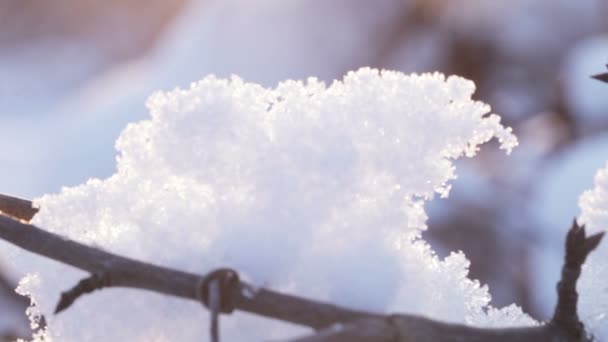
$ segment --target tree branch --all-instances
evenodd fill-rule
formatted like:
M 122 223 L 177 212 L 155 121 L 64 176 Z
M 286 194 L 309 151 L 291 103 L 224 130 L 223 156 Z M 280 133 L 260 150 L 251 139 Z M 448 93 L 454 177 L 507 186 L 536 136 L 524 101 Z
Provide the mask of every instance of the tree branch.
M 38 212 L 38 209 L 33 207 L 32 202 L 18 198 L 1 194 L 0 195 L 0 213 L 1 213 L 26 221 L 30 221 L 33 216 Z
M 580 227 L 575 219 L 567 235 L 566 244 L 565 262 L 562 268 L 561 278 L 557 285 L 558 301 L 551 323 L 558 325 L 572 336 L 580 338 L 584 335 L 584 327 L 578 316 L 577 311 L 578 294 L 576 291 L 576 283 L 581 273 L 581 269 L 587 257 L 599 244 L 604 236 L 604 232 L 598 233 L 587 237 L 584 225 Z
M 440 322 L 423 317 L 405 314 L 387 315 L 355 310 L 255 287 L 239 279 L 231 303 L 238 310 L 310 327 L 318 331 L 315 335 L 293 340 L 298 342 L 337 341 L 463 341 L 545 341 L 588 340 L 576 315 L 576 298 L 572 301 L 572 292 L 578 278 L 570 276 L 569 270 L 580 268 L 586 257 L 599 243 L 603 236 L 595 235 L 587 238 L 583 229 L 575 224 L 567 237 L 567 256 L 558 291 L 559 299 L 553 320 L 541 326 L 497 329 L 486 329 Z M 200 284 L 205 281 L 205 277 L 128 258 L 85 245 L 18 220 L 27 219 L 32 210 L 31 202 L 6 196 L 1 196 L 0 211 L 13 213 L 13 217 L 0 215 L 0 238 L 29 251 L 103 277 L 99 282 L 85 279 L 85 283 L 77 296 L 69 299 L 74 300 L 80 295 L 102 287 L 127 287 L 141 289 L 192 300 L 200 301 Z M 573 310 L 578 329 L 572 330 Z
M 167 295 L 198 301 L 197 287 L 204 277 L 194 274 L 147 263 L 121 256 L 82 244 L 4 215 L 0 215 L 0 238 L 29 251 L 72 266 L 93 274 L 106 274 L 111 280 L 111 287 L 127 287 L 148 290 Z M 342 308 L 334 305 L 304 299 L 253 286 L 240 280 L 234 306 L 239 310 L 314 328 L 322 328 L 337 322 L 345 322 L 357 319 L 382 316 L 370 313 Z
M 608 83 L 608 72 L 600 74 L 599 74 L 591 76 L 591 77 L 600 81 Z M 606 66 L 608 69 L 608 64 Z
M 387 316 L 380 319 L 367 319 L 344 324 L 335 324 L 313 335 L 293 340 L 289 342 L 343 342 L 347 341 L 358 342 L 381 342 L 410 341 L 447 342 L 480 341 L 507 342 L 516 341 L 528 342 L 537 341 L 572 341 L 559 328 L 551 325 L 545 325 L 533 327 L 503 328 L 491 329 L 477 328 L 469 326 L 439 322 L 425 317 L 399 314 Z

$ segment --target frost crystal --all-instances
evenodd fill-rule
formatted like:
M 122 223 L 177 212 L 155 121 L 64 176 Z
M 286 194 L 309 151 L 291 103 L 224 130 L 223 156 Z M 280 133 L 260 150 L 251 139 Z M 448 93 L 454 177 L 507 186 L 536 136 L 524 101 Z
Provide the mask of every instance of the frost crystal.
M 35 274 L 29 274 L 20 280 L 19 284 L 15 291 L 19 294 L 23 296 L 30 297 L 30 306 L 26 310 L 26 314 L 30 322 L 30 328 L 34 330 L 38 329 L 40 326 L 40 320 L 42 315 L 40 311 L 37 307 L 35 299 L 32 298 L 32 296 L 35 292 L 39 291 L 40 283 L 40 277 Z
M 596 250 L 592 252 L 583 268 L 580 281 L 577 288 L 579 295 L 579 312 L 581 319 L 589 330 L 600 340 L 608 340 L 608 281 L 608 241 L 605 237 Z M 580 196 L 579 203 L 581 210 L 578 223 L 585 224 L 590 234 L 608 230 L 608 162 L 605 167 L 597 172 L 595 179 L 595 185 L 594 189 L 586 191 Z
M 455 173 L 453 159 L 464 155 L 473 156 L 481 144 L 496 136 L 507 152 L 518 143 L 485 104 L 470 99 L 475 87 L 470 80 L 436 74 L 413 75 L 363 68 L 328 86 L 312 77 L 305 82 L 287 81 L 270 90 L 234 77 L 228 80 L 208 76 L 187 89 L 155 94 L 148 101 L 151 119 L 128 125 L 118 140 L 117 172 L 106 180 L 97 180 L 36 200 L 41 209 L 33 221 L 37 226 L 130 257 L 201 274 L 220 266 L 231 266 L 257 284 L 303 296 L 369 310 L 416 313 L 453 322 L 500 325 L 499 314 L 488 306 L 490 298 L 486 287 L 467 278 L 469 261 L 459 252 L 441 261 L 419 235 L 427 227 L 423 203 L 437 194 L 446 196 Z M 142 291 L 111 289 L 86 296 L 60 316 L 47 315 L 51 335 L 63 341 L 114 340 L 145 341 L 199 340 L 207 333 L 206 316 L 199 305 Z M 24 252 L 12 261 L 21 269 L 34 270 L 40 274 L 41 287 L 33 292 L 42 312 L 50 313 L 60 292 L 75 284 L 83 273 Z M 296 330 L 291 326 L 241 314 L 225 318 L 222 328 L 227 340 L 256 340 L 291 337 Z M 504 314 L 504 326 L 525 315 L 511 309 Z

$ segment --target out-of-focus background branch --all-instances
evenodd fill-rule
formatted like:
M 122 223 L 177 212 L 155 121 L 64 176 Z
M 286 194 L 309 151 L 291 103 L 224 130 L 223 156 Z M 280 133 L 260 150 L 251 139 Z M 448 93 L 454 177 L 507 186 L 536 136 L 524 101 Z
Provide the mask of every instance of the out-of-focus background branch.
M 489 0 L 340 0 L 318 1 L 299 0 L 103 1 L 98 0 L 41 2 L 8 0 L 0 3 L 0 153 L 4 167 L 0 171 L 0 191 L 30 198 L 83 182 L 90 177 L 107 177 L 114 171 L 114 141 L 126 123 L 147 117 L 144 101 L 153 90 L 183 87 L 211 72 L 223 77 L 235 73 L 247 80 L 271 86 L 286 78 L 316 76 L 328 82 L 359 66 L 371 66 L 413 72 L 439 71 L 471 78 L 477 85 L 476 98 L 492 105 L 519 137 L 521 145 L 509 158 L 486 149 L 475 159 L 458 162 L 457 179 L 448 199 L 435 199 L 429 207 L 429 230 L 426 235 L 441 256 L 460 248 L 471 260 L 471 276 L 490 285 L 496 306 L 517 302 L 535 317 L 548 319 L 555 302 L 555 293 L 545 291 L 558 281 L 563 237 L 573 216 L 577 215 L 577 196 L 592 184 L 593 173 L 608 159 L 608 88 L 588 76 L 603 72 L 608 59 L 608 3 L 604 0 L 520 0 L 505 2 Z M 27 302 L 11 294 L 16 282 L 15 270 L 7 270 L 0 258 L 0 335 L 28 335 L 28 327 L 22 313 Z

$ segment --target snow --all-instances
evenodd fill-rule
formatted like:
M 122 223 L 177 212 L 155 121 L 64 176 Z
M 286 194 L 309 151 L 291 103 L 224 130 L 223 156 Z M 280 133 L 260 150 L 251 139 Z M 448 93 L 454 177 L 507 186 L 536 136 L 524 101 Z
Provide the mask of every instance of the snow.
M 555 292 L 545 291 L 558 281 L 560 269 L 562 266 L 564 237 L 569 227 L 566 223 L 579 213 L 575 205 L 577 196 L 580 210 L 579 223 L 586 225 L 588 234 L 606 230 L 608 226 L 608 159 L 608 135 L 604 134 L 586 139 L 566 150 L 557 158 L 546 166 L 546 170 L 541 172 L 544 176 L 536 185 L 534 200 L 532 207 L 538 215 L 539 228 L 544 229 L 542 243 L 535 251 L 534 261 L 539 272 L 535 285 L 536 300 L 547 312 L 553 310 L 557 298 Z M 592 253 L 583 269 L 582 275 L 577 287 L 579 295 L 579 314 L 586 327 L 600 340 L 608 339 L 607 319 L 608 315 L 608 289 L 605 283 L 607 276 L 608 245 L 605 239 L 596 250 Z M 593 182 L 593 173 L 599 168 L 596 174 Z
M 35 200 L 41 209 L 32 223 L 70 238 L 134 258 L 201 274 L 221 266 L 231 266 L 260 286 L 361 309 L 385 312 L 417 313 L 447 321 L 490 326 L 530 325 L 536 323 L 516 308 L 492 309 L 488 288 L 467 277 L 469 262 L 461 251 L 440 260 L 419 234 L 426 228 L 425 202 L 437 195 L 447 196 L 455 171 L 452 161 L 463 156 L 473 157 L 481 144 L 495 137 L 507 152 L 518 143 L 508 128 L 503 127 L 487 105 L 470 99 L 476 86 L 468 80 L 436 74 L 410 75 L 364 68 L 328 85 L 315 79 L 282 82 L 275 88 L 268 88 L 233 77 L 229 80 L 208 76 L 185 89 L 157 93 L 148 100 L 151 118 L 128 125 L 116 143 L 119 152 L 116 171 L 110 178 L 96 179 Z M 113 340 L 198 340 L 208 332 L 201 306 L 136 290 L 112 289 L 84 297 L 59 316 L 47 315 L 50 335 L 63 341 Z M 9 256 L 16 270 L 28 270 L 40 282 L 22 282 L 21 291 L 31 292 L 41 313 L 51 313 L 58 294 L 84 276 L 81 272 L 14 249 Z M 285 338 L 303 329 L 237 313 L 223 321 L 223 333 L 229 340 Z M 82 322 L 92 322 L 106 329 L 84 329 Z
M 361 64 L 379 64 L 375 54 L 388 25 L 404 13 L 404 3 L 388 0 L 375 2 L 373 10 L 363 10 L 369 3 L 357 0 L 352 2 L 335 0 L 312 4 L 306 1 L 265 0 L 254 4 L 240 0 L 193 1 L 160 42 L 156 50 L 140 61 L 119 66 L 74 93 L 66 94 L 64 88 L 74 86 L 90 75 L 99 63 L 98 56 L 69 46 L 60 52 L 55 41 L 42 42 L 36 47 L 26 47 L 1 56 L 0 71 L 4 81 L 0 91 L 6 113 L 0 116 L 0 151 L 7 166 L 1 170 L 0 185 L 2 192 L 29 198 L 59 191 L 60 187 L 84 183 L 89 176 L 106 178 L 115 172 L 113 143 L 126 123 L 148 117 L 142 103 L 153 89 L 169 89 L 177 84 L 185 85 L 194 78 L 210 73 L 225 77 L 235 73 L 264 86 L 275 86 L 279 80 L 314 75 L 325 81 L 341 76 L 345 70 Z M 560 56 L 577 40 L 605 21 L 599 8 L 601 0 L 586 0 L 582 2 L 520 0 L 507 4 L 491 1 L 451 1 L 441 19 L 446 31 L 484 35 L 486 39 L 494 41 L 510 60 L 527 61 L 530 54 L 544 64 L 554 64 L 546 56 Z M 561 267 L 564 233 L 577 210 L 574 204 L 579 193 L 591 187 L 591 175 L 606 159 L 604 138 L 589 139 L 566 153 L 563 162 L 527 162 L 542 155 L 550 148 L 537 151 L 527 160 L 514 156 L 508 158 L 510 166 L 500 172 L 523 176 L 535 194 L 531 211 L 536 214 L 538 207 L 543 224 L 521 224 L 526 227 L 542 227 L 541 245 L 533 249 L 534 277 L 538 282 L 538 290 L 531 296 L 542 302 L 548 313 L 554 308 L 555 292 L 546 290 L 554 288 Z M 562 76 L 572 112 L 585 129 L 593 130 L 605 123 L 605 85 L 587 76 L 606 70 L 605 35 L 582 42 L 564 62 L 565 72 Z M 449 42 L 437 27 L 427 27 L 397 44 L 397 51 L 389 56 L 388 65 L 408 71 L 441 69 Z M 537 110 L 526 103 L 537 97 L 532 85 L 510 80 L 509 72 L 498 72 L 497 81 L 505 91 L 486 99 L 495 106 L 502 105 L 501 113 L 511 107 Z M 482 202 L 505 195 L 502 190 L 479 192 L 490 184 L 484 178 L 488 172 L 464 172 L 462 163 L 457 165 L 460 177 L 454 184 Z M 412 217 L 424 217 L 416 211 L 423 211 L 430 215 L 446 215 L 441 210 L 429 211 L 425 203 L 424 209 L 414 206 Z M 40 66 L 39 57 L 50 52 L 55 58 Z M 505 233 L 520 236 L 521 232 L 508 226 Z M 528 154 L 531 146 L 522 146 L 516 152 Z M 517 211 L 516 218 L 521 221 L 521 212 L 510 206 L 506 211 Z M 539 137 L 538 127 L 531 127 L 532 136 Z M 255 327 L 260 319 L 254 318 L 250 326 Z M 49 292 L 53 301 L 59 294 Z M 540 140 L 546 141 L 544 131 Z
M 557 234 L 551 233 L 546 234 L 546 239 L 558 240 L 561 249 L 563 239 L 571 221 L 579 213 L 576 205 L 578 196 L 585 190 L 590 188 L 593 184 L 593 176 L 596 170 L 602 166 L 608 157 L 608 134 L 602 134 L 585 139 L 567 148 L 552 160 L 548 161 L 543 170 L 539 170 L 542 176 L 535 182 L 532 199 L 534 212 L 541 223 L 540 227 L 545 227 L 553 233 L 558 226 L 561 232 Z
M 601 244 L 589 257 L 583 269 L 577 289 L 579 293 L 579 314 L 586 327 L 598 340 L 608 340 L 608 285 L 606 281 L 608 277 L 608 245 L 605 237 Z M 608 228 L 608 160 L 604 167 L 597 172 L 595 178 L 595 186 L 581 195 L 579 202 L 581 213 L 578 219 L 579 223 L 585 224 L 589 234 L 600 232 L 606 232 Z
M 552 313 L 557 299 L 556 291 L 547 291 L 548 288 L 553 288 L 558 281 L 563 261 L 564 245 L 564 240 L 571 221 L 579 212 L 576 203 L 581 193 L 593 186 L 593 176 L 596 170 L 602 166 L 608 158 L 608 154 L 601 151 L 608 151 L 608 133 L 585 139 L 567 148 L 537 170 L 538 174 L 531 190 L 532 194 L 529 206 L 534 216 L 532 225 L 539 236 L 538 244 L 532 251 L 533 255 L 532 260 L 534 269 L 538 270 L 538 275 L 533 281 L 535 302 L 547 316 Z

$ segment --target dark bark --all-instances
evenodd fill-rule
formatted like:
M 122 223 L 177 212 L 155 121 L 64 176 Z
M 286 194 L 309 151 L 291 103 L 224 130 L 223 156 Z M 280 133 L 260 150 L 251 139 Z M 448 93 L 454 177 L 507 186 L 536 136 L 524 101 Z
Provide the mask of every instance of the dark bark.
M 602 81 L 608 83 L 608 72 L 600 74 L 599 74 L 591 76 L 591 77 L 600 81 Z M 608 68 L 608 65 L 605 66 Z
M 0 212 L 13 217 L 28 221 L 38 212 L 38 209 L 33 207 L 32 203 L 29 201 L 14 197 L 0 194 Z

